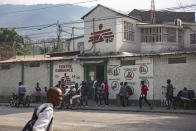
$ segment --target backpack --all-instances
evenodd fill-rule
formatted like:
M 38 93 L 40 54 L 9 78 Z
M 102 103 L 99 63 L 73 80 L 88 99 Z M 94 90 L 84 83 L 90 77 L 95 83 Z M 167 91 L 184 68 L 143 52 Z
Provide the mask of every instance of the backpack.
M 133 95 L 134 91 L 133 92 L 133 87 L 129 86 L 127 86 L 126 89 L 129 96 Z
M 31 120 L 28 121 L 24 127 L 22 131 L 32 131 L 33 127 L 35 123 L 38 118 L 37 113 L 36 115 L 38 108 L 37 106 L 34 110 L 34 112 L 32 116 Z M 48 130 L 50 126 L 53 119 L 54 118 L 52 118 L 48 126 L 47 130 Z M 40 113 L 44 111 L 48 106 L 47 106 L 43 108 L 42 109 L 40 112 Z

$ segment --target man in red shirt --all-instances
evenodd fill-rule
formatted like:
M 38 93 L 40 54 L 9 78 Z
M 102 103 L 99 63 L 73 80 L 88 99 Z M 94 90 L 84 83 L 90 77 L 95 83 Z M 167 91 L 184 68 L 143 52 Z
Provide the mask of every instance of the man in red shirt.
M 109 104 L 108 100 L 109 102 L 108 98 L 109 94 L 107 81 L 104 82 L 105 86 L 104 89 L 105 101 L 105 105 L 108 105 Z
M 147 94 L 148 88 L 145 84 L 144 81 L 141 81 L 141 94 L 139 100 L 139 107 L 141 110 L 142 106 L 142 99 L 144 99 L 144 100 L 150 107 L 151 110 L 152 108 L 152 107 L 150 103 L 148 102 L 147 98 Z

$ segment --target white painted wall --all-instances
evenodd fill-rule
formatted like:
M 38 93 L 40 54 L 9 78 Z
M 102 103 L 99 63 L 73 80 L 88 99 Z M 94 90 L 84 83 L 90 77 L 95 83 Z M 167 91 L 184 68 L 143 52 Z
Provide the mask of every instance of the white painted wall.
M 139 28 L 136 28 L 136 23 L 137 25 L 138 21 L 127 17 L 122 17 L 124 18 L 119 18 L 115 21 L 117 21 L 116 26 L 117 30 L 116 28 L 116 35 L 117 33 L 116 38 L 117 38 L 116 42 L 117 48 L 117 52 L 139 52 L 140 50 L 140 35 Z M 133 24 L 134 37 L 134 41 L 130 41 L 124 40 L 124 21 L 128 22 Z
M 90 34 L 93 33 L 93 18 L 95 18 L 94 27 L 95 27 L 94 30 L 95 32 L 99 31 L 99 25 L 102 24 L 103 24 L 103 26 L 102 30 L 109 29 L 113 32 L 114 36 L 113 42 L 107 43 L 105 41 L 101 42 L 95 44 L 95 52 L 106 53 L 111 52 L 115 52 L 117 51 L 116 46 L 116 19 L 114 17 L 116 17 L 117 14 L 111 11 L 106 9 L 101 6 L 98 7 L 86 17 L 84 19 L 84 37 L 85 35 L 84 42 L 85 44 L 84 49 L 87 50 L 89 50 L 92 46 L 92 42 L 88 43 L 89 37 L 93 36 Z M 110 17 L 115 19 L 106 19 Z M 98 20 L 103 18 L 107 18 L 103 20 Z M 93 52 L 94 49 L 90 50 L 92 51 L 88 51 L 89 52 Z
M 178 50 L 178 44 L 176 43 L 170 43 L 166 42 L 168 43 L 160 42 L 148 43 L 142 42 L 141 45 L 141 53 L 146 53 L 159 52 L 163 52 L 174 51 Z
M 80 42 L 84 42 L 84 37 L 80 38 L 77 38 L 73 40 L 70 41 L 70 44 L 69 51 L 80 51 L 80 49 L 78 47 L 78 43 Z
M 151 58 L 129 58 L 129 60 L 136 60 L 136 64 L 135 65 L 125 66 L 121 66 L 120 64 L 120 60 L 110 60 L 108 63 L 107 67 L 108 73 L 107 72 L 108 77 L 109 91 L 109 98 L 112 99 L 116 99 L 116 94 L 118 94 L 120 90 L 120 82 L 128 82 L 128 86 L 132 86 L 134 89 L 134 94 L 128 99 L 138 99 L 141 93 L 141 86 L 140 84 L 141 80 L 148 80 L 147 84 L 149 88 L 148 95 L 148 99 L 153 99 L 154 90 L 153 87 L 153 59 Z M 142 67 L 144 66 L 147 72 L 142 74 L 140 71 L 140 67 L 142 66 Z M 116 88 L 112 88 L 115 82 L 117 86 Z M 129 77 L 127 77 L 128 72 L 130 72 L 131 76 Z M 119 72 L 116 74 L 115 76 L 115 72 Z
M 194 33 L 196 30 L 196 25 L 194 26 L 189 26 L 189 28 L 188 29 L 184 31 L 184 41 L 185 45 L 184 43 L 185 49 L 186 49 L 190 50 L 191 48 L 191 50 L 196 49 L 196 44 L 190 44 L 190 34 L 194 34 Z
M 161 86 L 166 86 L 166 80 L 170 78 L 173 85 L 176 89 L 174 91 L 174 95 L 176 95 L 178 91 L 184 88 L 185 87 L 187 87 L 187 89 L 191 89 L 195 91 L 196 94 L 196 80 L 195 82 L 196 74 L 195 66 L 196 64 L 196 56 L 194 55 L 175 55 L 171 56 L 168 56 L 154 57 L 153 65 L 154 69 L 153 71 L 154 73 L 154 92 L 155 90 L 154 97 L 156 99 L 160 99 L 161 95 Z M 177 57 L 187 57 L 187 63 L 177 64 L 168 64 L 168 58 L 172 58 L 172 57 L 176 58 Z
M 53 86 L 57 85 L 59 80 L 60 82 L 61 80 L 61 78 L 64 77 L 65 72 L 67 77 L 68 76 L 69 79 L 70 77 L 71 82 L 76 82 L 80 84 L 84 79 L 84 74 L 83 67 L 79 62 L 73 61 L 57 61 L 52 64 L 54 64 L 53 67 Z
M 13 92 L 14 93 L 18 93 L 18 84 L 21 80 L 21 64 L 19 63 L 11 63 L 9 64 L 11 68 L 8 70 L 2 70 L 0 67 L 0 96 L 11 96 Z
M 40 62 L 40 67 L 31 67 L 29 66 L 29 62 L 26 62 L 24 65 L 24 84 L 26 88 L 27 92 L 26 93 L 30 95 L 30 94 L 34 94 L 35 92 L 35 88 L 33 87 L 35 87 L 37 82 L 39 82 L 42 92 L 44 91 L 44 88 L 45 86 L 49 88 L 50 76 L 50 63 L 44 62 Z

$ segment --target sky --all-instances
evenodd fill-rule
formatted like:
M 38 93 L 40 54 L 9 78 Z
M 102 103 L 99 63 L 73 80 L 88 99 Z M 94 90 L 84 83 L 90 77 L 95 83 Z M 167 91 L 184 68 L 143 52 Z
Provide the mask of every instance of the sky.
M 24 5 L 41 4 L 72 4 L 74 3 L 87 2 L 82 4 L 76 4 L 81 6 L 90 7 L 98 5 L 96 4 L 101 4 L 107 7 L 109 7 L 116 10 L 125 11 L 130 11 L 133 9 L 150 9 L 151 5 L 151 0 L 96 0 L 75 0 L 0 0 L 0 4 L 20 4 Z M 155 8 L 158 9 L 163 9 L 171 7 L 176 7 L 183 6 L 187 5 L 196 4 L 196 0 L 155 0 Z M 193 8 L 188 10 L 194 11 L 194 12 L 196 11 L 196 7 Z M 89 2 L 92 1 L 94 2 Z M 182 10 L 183 12 L 183 9 Z

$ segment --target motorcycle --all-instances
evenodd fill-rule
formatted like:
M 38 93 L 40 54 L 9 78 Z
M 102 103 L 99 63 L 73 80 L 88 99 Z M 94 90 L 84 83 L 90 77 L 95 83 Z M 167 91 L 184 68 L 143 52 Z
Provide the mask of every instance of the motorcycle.
M 78 95 L 77 96 L 76 91 L 74 86 L 70 86 L 72 87 L 66 89 L 65 92 L 64 96 L 63 94 L 63 99 L 62 104 L 60 108 L 61 109 L 65 107 L 67 109 L 77 109 L 80 105 L 80 95 Z
M 14 93 L 13 92 L 12 97 L 9 101 L 9 105 L 12 107 L 19 107 L 19 97 Z M 28 95 L 24 97 L 23 98 L 21 102 L 24 108 L 25 107 L 29 107 L 31 102 L 31 97 Z

